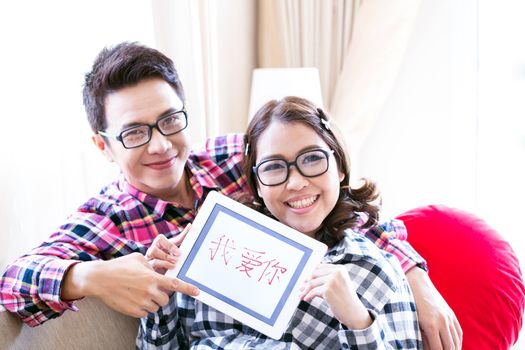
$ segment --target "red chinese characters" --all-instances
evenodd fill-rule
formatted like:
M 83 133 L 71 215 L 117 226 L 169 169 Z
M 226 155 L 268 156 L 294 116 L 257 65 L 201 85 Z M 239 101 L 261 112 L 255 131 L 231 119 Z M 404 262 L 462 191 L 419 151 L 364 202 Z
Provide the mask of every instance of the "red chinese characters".
M 213 246 L 209 248 L 210 252 L 210 260 L 214 260 L 218 252 L 220 251 L 225 265 L 229 265 L 228 264 L 232 257 L 232 251 L 236 250 L 235 245 L 235 241 L 230 239 L 225 236 L 227 235 L 222 235 L 216 240 L 211 242 Z
M 240 255 L 240 259 L 236 254 L 235 241 L 229 238 L 224 234 L 211 242 L 210 253 L 210 260 L 214 261 L 218 254 L 223 257 L 224 264 L 227 265 L 235 257 L 240 261 L 233 266 L 238 272 L 242 273 L 248 278 L 256 278 L 258 282 L 264 281 L 269 285 L 280 280 L 280 276 L 287 272 L 287 268 L 280 263 L 277 259 L 271 257 L 267 252 L 244 247 Z

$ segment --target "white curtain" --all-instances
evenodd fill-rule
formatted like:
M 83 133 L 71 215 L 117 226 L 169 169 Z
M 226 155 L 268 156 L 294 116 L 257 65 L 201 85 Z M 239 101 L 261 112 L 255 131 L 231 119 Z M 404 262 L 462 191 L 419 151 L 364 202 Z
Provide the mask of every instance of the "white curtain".
M 331 101 L 330 110 L 345 138 L 349 150 L 352 163 L 352 181 L 366 175 L 361 172 L 361 162 L 362 148 L 376 124 L 387 100 L 390 96 L 395 85 L 406 53 L 408 43 L 413 33 L 414 26 L 419 10 L 420 0 L 366 0 L 356 9 L 353 35 L 350 45 L 344 56 L 343 66 L 337 77 L 336 85 Z
M 440 203 L 475 212 L 476 190 L 476 126 L 477 110 L 476 103 L 478 59 L 477 46 L 477 21 L 476 0 L 466 0 L 459 2 L 452 0 L 435 1 L 423 0 L 414 27 L 413 34 L 408 41 L 407 49 L 394 85 L 382 102 L 377 121 L 372 129 L 367 130 L 367 137 L 361 145 L 358 157 L 360 172 L 378 182 L 383 195 L 383 213 L 388 217 L 417 206 Z
M 366 140 L 369 132 L 374 126 L 379 114 L 395 83 L 418 12 L 420 0 L 362 0 L 260 0 L 258 10 L 258 66 L 263 67 L 317 67 L 320 73 L 321 87 L 325 104 L 343 133 L 350 150 L 353 167 L 353 175 L 359 176 L 359 156 L 361 147 Z
M 329 106 L 351 40 L 354 23 L 355 9 L 358 5 L 356 0 L 259 0 L 258 5 L 258 66 L 263 68 L 282 67 L 314 67 L 319 68 L 323 100 Z
M 247 119 L 251 72 L 255 64 L 255 2 L 243 0 L 224 0 L 220 2 L 212 0 L 152 0 L 155 31 L 156 47 L 173 59 L 185 89 L 189 114 L 192 142 L 197 143 L 208 137 L 229 132 L 244 132 Z

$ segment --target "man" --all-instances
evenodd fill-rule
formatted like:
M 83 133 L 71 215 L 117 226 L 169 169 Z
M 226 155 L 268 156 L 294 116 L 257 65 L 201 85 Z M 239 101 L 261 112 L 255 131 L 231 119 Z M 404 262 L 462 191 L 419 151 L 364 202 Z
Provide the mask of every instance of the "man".
M 7 267 L 0 282 L 0 301 L 5 308 L 19 315 L 25 323 L 35 326 L 59 315 L 68 309 L 76 309 L 73 301 L 83 297 L 97 297 L 110 307 L 122 313 L 140 318 L 166 304 L 171 294 L 176 291 L 194 296 L 199 293 L 196 288 L 177 279 L 156 273 L 144 254 L 155 238 L 161 234 L 170 239 L 174 250 L 180 241 L 179 235 L 187 224 L 191 223 L 208 192 L 214 190 L 230 196 L 249 190 L 242 175 L 243 135 L 230 135 L 209 139 L 201 151 L 190 151 L 187 134 L 188 116 L 184 103 L 184 91 L 172 61 L 156 50 L 133 43 L 122 43 L 112 48 L 105 49 L 99 54 L 85 80 L 83 99 L 89 122 L 94 133 L 93 142 L 109 161 L 117 163 L 121 170 L 121 177 L 78 208 L 48 240 Z M 425 263 L 409 246 L 397 240 L 389 240 L 383 229 L 376 228 L 366 232 L 378 245 L 399 258 L 405 271 L 413 271 L 415 283 L 431 295 L 435 291 L 428 288 L 421 269 L 410 269 Z M 404 227 L 390 226 L 402 235 Z M 443 307 L 436 314 L 443 316 Z

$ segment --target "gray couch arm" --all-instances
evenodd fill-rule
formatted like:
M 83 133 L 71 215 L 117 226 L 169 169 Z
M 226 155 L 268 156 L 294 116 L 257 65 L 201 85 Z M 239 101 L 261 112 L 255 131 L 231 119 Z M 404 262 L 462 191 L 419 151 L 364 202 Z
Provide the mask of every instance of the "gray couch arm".
M 139 320 L 131 317 L 125 316 L 109 308 L 96 298 L 86 298 L 76 303 L 80 310 L 79 312 L 66 311 L 61 317 L 50 320 L 40 326 L 32 328 L 22 323 L 16 316 L 4 311 L 0 313 L 0 349 L 36 349 L 134 349 Z

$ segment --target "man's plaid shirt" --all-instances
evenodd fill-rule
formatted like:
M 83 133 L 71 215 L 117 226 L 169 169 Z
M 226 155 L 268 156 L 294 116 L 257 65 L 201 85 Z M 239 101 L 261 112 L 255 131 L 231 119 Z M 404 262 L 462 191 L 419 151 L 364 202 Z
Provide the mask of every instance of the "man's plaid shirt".
M 23 321 L 31 326 L 35 326 L 59 315 L 68 309 L 76 310 L 74 303 L 63 301 L 60 297 L 62 281 L 67 270 L 75 263 L 99 259 L 108 260 L 135 252 L 144 253 L 157 235 L 163 234 L 169 238 L 179 234 L 188 223 L 192 222 L 196 214 L 195 209 L 201 205 L 207 193 L 214 189 L 226 195 L 249 190 L 242 173 L 243 143 L 243 134 L 231 134 L 207 140 L 204 147 L 192 152 L 187 163 L 187 170 L 196 201 L 195 208 L 184 208 L 176 204 L 167 202 L 139 191 L 126 182 L 123 177 L 103 189 L 99 195 L 89 200 L 68 218 L 65 223 L 43 243 L 7 266 L 0 280 L 0 304 L 8 310 L 17 314 Z M 405 272 L 416 265 L 425 265 L 423 260 L 404 240 L 407 234 L 401 221 L 393 221 L 386 227 L 377 227 L 366 232 L 366 235 L 380 247 L 396 256 L 400 261 Z
M 310 302 L 301 301 L 284 335 L 278 341 L 270 338 L 240 323 L 228 316 L 191 297 L 178 293 L 174 294 L 166 306 L 142 319 L 137 338 L 137 347 L 141 349 L 311 349 L 422 349 L 422 345 L 414 301 L 403 271 L 397 259 L 391 255 L 379 249 L 361 234 L 348 231 L 344 239 L 336 246 L 329 250 L 323 262 L 335 264 L 344 264 L 357 290 L 357 294 L 374 319 L 372 325 L 363 330 L 350 330 L 345 327 L 335 318 L 327 303 L 322 299 L 317 297 Z

